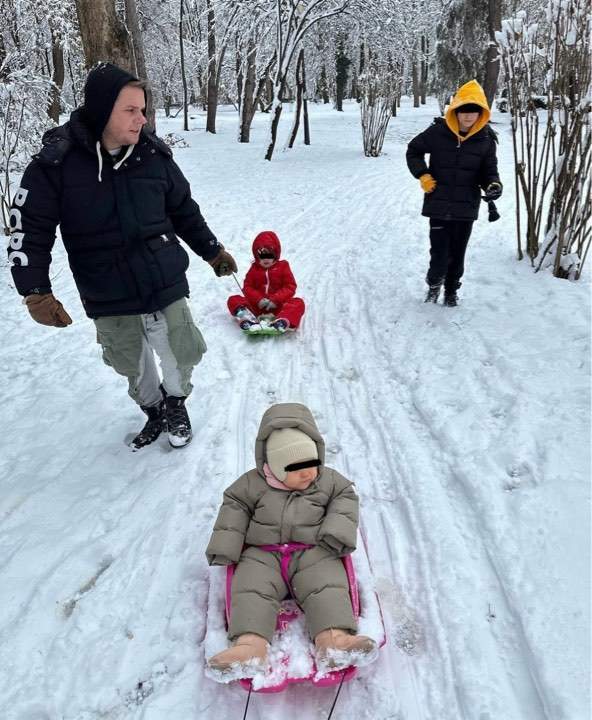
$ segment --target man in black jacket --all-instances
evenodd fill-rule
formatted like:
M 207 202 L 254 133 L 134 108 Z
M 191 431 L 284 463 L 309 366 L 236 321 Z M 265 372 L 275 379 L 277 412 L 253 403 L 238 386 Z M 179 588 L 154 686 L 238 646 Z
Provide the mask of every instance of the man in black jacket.
M 44 134 L 42 147 L 24 173 L 10 213 L 11 234 L 8 252 L 14 282 L 35 322 L 62 328 L 73 322 L 59 301 L 53 296 L 49 276 L 52 249 L 58 223 L 71 268 L 86 314 L 94 320 L 105 363 L 128 378 L 130 396 L 139 404 L 149 420 L 131 444 L 135 450 L 151 443 L 166 429 L 171 446 L 182 447 L 191 440 L 191 426 L 184 402 L 191 391 L 191 372 L 207 348 L 186 304 L 189 288 L 185 273 L 190 261 L 177 236 L 213 267 L 219 277 L 237 270 L 233 257 L 223 248 L 205 222 L 191 194 L 189 184 L 173 160 L 169 147 L 154 134 L 144 130 L 145 95 L 143 82 L 113 64 L 101 63 L 89 73 L 85 87 L 85 105 L 72 113 L 69 122 Z M 160 382 L 153 351 L 159 355 L 163 378 Z
M 464 258 L 473 223 L 477 219 L 481 199 L 480 188 L 489 201 L 501 197 L 502 185 L 498 174 L 496 152 L 496 136 L 488 124 L 490 112 L 484 92 L 477 81 L 472 80 L 461 87 L 453 98 L 444 118 L 437 118 L 432 125 L 409 143 L 406 156 L 409 170 L 420 182 L 425 194 L 422 214 L 430 218 L 430 264 L 426 279 L 429 286 L 425 301 L 437 303 L 442 285 L 444 285 L 444 305 L 457 306 L 457 290 L 464 272 Z M 430 155 L 429 168 L 424 159 L 426 153 Z

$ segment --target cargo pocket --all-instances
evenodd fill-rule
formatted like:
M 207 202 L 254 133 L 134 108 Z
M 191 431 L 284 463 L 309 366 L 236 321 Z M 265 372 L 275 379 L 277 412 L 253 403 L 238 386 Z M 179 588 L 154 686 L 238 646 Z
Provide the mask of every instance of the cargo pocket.
M 207 348 L 204 338 L 194 322 L 190 312 L 183 299 L 177 307 L 170 306 L 164 310 L 169 329 L 169 343 L 179 368 L 191 368 L 197 365 L 200 361 Z
M 182 282 L 185 273 L 189 265 L 189 256 L 175 236 L 162 235 L 158 237 L 150 239 L 146 243 L 153 257 L 161 277 L 162 289 L 167 288 Z
M 114 317 L 98 318 L 94 320 L 97 332 L 97 343 L 101 345 L 104 363 L 111 367 L 119 374 L 129 378 L 139 376 L 140 366 L 140 359 L 142 351 L 142 343 L 141 320 L 139 316 L 123 317 Z

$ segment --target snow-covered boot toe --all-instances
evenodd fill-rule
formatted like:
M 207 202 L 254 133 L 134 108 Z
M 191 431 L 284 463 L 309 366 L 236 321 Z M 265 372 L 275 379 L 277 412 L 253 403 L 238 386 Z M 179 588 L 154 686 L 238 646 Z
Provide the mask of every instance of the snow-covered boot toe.
M 245 634 L 238 637 L 233 646 L 217 654 L 209 659 L 207 663 L 208 668 L 216 672 L 232 672 L 235 677 L 251 677 L 266 665 L 268 652 L 268 643 L 264 638 L 256 634 Z
M 192 432 L 190 420 L 185 405 L 185 397 L 178 397 L 167 395 L 165 399 L 166 407 L 166 417 L 169 443 L 172 447 L 177 448 L 186 446 L 192 439 Z
M 263 329 L 262 325 L 258 322 L 252 322 L 249 320 L 245 320 L 240 323 L 241 329 L 247 332 L 255 332 L 259 331 Z
M 165 404 L 162 399 L 159 403 L 153 406 L 140 406 L 143 412 L 147 415 L 148 419 L 142 430 L 131 441 L 130 446 L 134 451 L 138 450 L 152 443 L 157 440 L 161 433 L 165 430 L 167 425 L 166 420 Z
M 282 333 L 286 332 L 289 326 L 289 322 L 284 318 L 280 318 L 271 323 L 271 327 L 277 330 Z
M 429 302 L 433 303 L 437 303 L 440 293 L 441 287 L 441 283 L 436 285 L 429 285 L 427 293 L 424 302 L 428 303 Z
M 243 306 L 238 308 L 234 314 L 238 320 L 242 327 L 242 321 L 246 320 L 252 323 L 256 323 L 257 319 L 256 317 L 249 308 Z
M 458 297 L 456 291 L 452 291 L 450 292 L 445 292 L 444 297 L 443 304 L 448 307 L 456 307 L 458 304 Z
M 348 667 L 354 665 L 367 665 L 377 657 L 377 646 L 375 641 L 369 637 L 361 635 L 351 634 L 344 630 L 330 628 L 317 634 L 314 640 L 316 656 L 318 666 L 333 670 Z

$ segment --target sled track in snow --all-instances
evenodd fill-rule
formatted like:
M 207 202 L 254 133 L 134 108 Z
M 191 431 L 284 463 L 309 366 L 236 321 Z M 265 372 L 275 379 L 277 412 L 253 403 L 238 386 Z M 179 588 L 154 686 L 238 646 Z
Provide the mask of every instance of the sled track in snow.
M 498 589 L 498 606 L 505 615 L 512 618 L 513 623 L 518 632 L 518 646 L 512 666 L 514 672 L 519 668 L 521 676 L 519 684 L 524 695 L 524 688 L 530 688 L 526 702 L 522 709 L 527 715 L 536 712 L 536 718 L 550 718 L 549 704 L 543 690 L 543 684 L 537 674 L 535 659 L 527 639 L 520 616 L 505 588 L 494 556 L 481 531 L 470 490 L 448 460 L 440 461 L 434 477 L 448 476 L 457 481 L 451 485 L 458 490 L 453 501 L 457 506 L 454 514 L 458 521 L 464 519 L 471 537 L 480 544 L 481 554 L 487 561 L 487 571 Z M 399 401 L 414 436 L 419 440 L 416 447 L 437 447 L 445 458 L 446 452 L 441 440 L 415 406 L 412 394 L 406 384 L 406 380 L 397 370 L 398 363 L 406 353 L 394 353 L 377 336 L 367 304 L 359 302 L 364 311 L 364 318 L 372 339 L 371 349 L 378 355 L 385 374 L 395 381 Z M 396 347 L 399 339 L 408 346 L 420 348 L 417 338 L 417 327 L 412 324 L 418 320 L 415 312 L 412 319 L 397 318 L 394 323 L 397 332 L 392 344 Z M 413 480 L 409 479 L 406 489 L 405 513 L 408 519 L 407 533 L 411 532 L 411 528 L 424 526 L 424 533 L 411 533 L 416 542 L 429 530 L 422 518 L 413 511 L 411 500 L 413 496 Z M 393 456 L 399 460 L 395 464 L 389 460 L 389 445 L 381 425 L 380 432 L 384 454 L 394 477 L 404 478 L 407 463 L 396 451 Z M 471 708 L 466 708 L 457 691 L 456 696 L 457 702 L 463 713 L 462 717 L 470 717 Z M 483 343 L 480 337 L 474 335 L 466 341 L 466 348 L 474 348 L 476 343 Z M 435 626 L 446 627 L 446 618 L 438 616 L 438 609 L 434 607 L 434 617 L 439 619 Z M 428 553 L 422 547 L 420 555 L 429 568 Z M 386 400 L 384 396 L 378 396 L 373 403 L 384 405 Z M 502 386 L 502 393 L 512 394 L 512 388 Z M 369 282 L 357 285 L 355 289 L 371 286 Z M 442 503 L 451 503 L 451 498 L 441 497 Z M 440 648 L 447 646 L 446 639 L 441 638 Z M 453 674 L 446 679 L 455 686 Z M 446 310 L 442 308 L 433 308 L 437 312 Z M 430 332 L 436 333 L 438 328 L 431 328 Z M 464 356 L 462 350 L 458 354 Z
M 513 670 L 519 670 L 521 674 L 519 685 L 523 688 L 530 688 L 527 704 L 523 707 L 524 717 L 535 712 L 537 718 L 551 720 L 552 716 L 544 689 L 544 685 L 537 672 L 537 662 L 526 635 L 521 616 L 513 599 L 509 596 L 498 567 L 498 561 L 482 530 L 483 517 L 477 515 L 474 494 L 462 474 L 458 472 L 450 460 L 444 462 L 444 472 L 454 481 L 448 485 L 448 498 L 456 507 L 454 513 L 455 517 L 464 519 L 470 538 L 479 543 L 480 555 L 486 560 L 485 571 L 489 573 L 497 590 L 495 606 L 497 613 L 512 619 L 513 628 L 516 632 L 518 649 L 515 654 Z M 411 395 L 409 394 L 405 405 L 408 417 L 418 437 L 422 438 L 426 446 L 438 447 L 444 456 L 447 450 L 442 444 L 442 438 L 434 431 L 431 423 L 414 405 Z M 472 333 L 465 341 L 465 350 L 475 352 L 476 347 L 484 349 L 488 346 L 477 333 Z M 495 379 L 498 393 L 509 396 L 516 392 L 505 378 L 498 374 Z M 399 380 L 401 386 L 405 387 L 405 382 Z
M 442 318 L 431 320 L 425 311 L 445 309 L 421 307 L 419 299 L 411 303 L 405 296 L 407 287 L 397 288 L 396 275 L 392 271 L 401 249 L 370 239 L 363 251 L 380 254 L 382 271 L 379 278 L 357 278 L 356 250 L 341 246 L 336 249 L 326 248 L 326 262 L 336 268 L 337 281 L 331 289 L 329 279 L 320 280 L 310 296 L 314 318 L 307 317 L 307 331 L 312 337 L 313 356 L 322 358 L 322 385 L 329 401 L 324 407 L 335 408 L 330 426 L 341 427 L 345 421 L 351 428 L 351 435 L 361 437 L 368 455 L 376 450 L 401 491 L 395 504 L 398 522 L 394 539 L 383 512 L 379 512 L 384 544 L 393 577 L 399 576 L 392 544 L 413 548 L 414 582 L 428 589 L 439 573 L 433 562 L 433 544 L 429 516 L 424 517 L 422 506 L 415 507 L 416 481 L 408 468 L 418 467 L 430 478 L 439 484 L 438 478 L 455 478 L 451 464 L 438 436 L 432 432 L 414 403 L 413 395 L 404 376 L 396 371 L 397 363 L 405 361 L 405 353 L 396 349 L 401 340 L 410 352 L 422 346 L 417 342 L 418 316 L 424 327 L 420 334 L 438 334 Z M 481 532 L 470 497 L 464 485 L 460 484 L 463 499 L 462 508 L 445 492 L 439 491 L 438 500 L 445 507 L 455 506 L 450 513 L 463 528 L 452 528 L 452 532 L 472 537 L 480 549 L 479 554 L 487 560 L 484 583 L 498 587 L 497 609 L 512 619 L 519 632 L 519 642 L 511 663 L 513 672 L 519 669 L 522 700 L 516 697 L 517 707 L 530 714 L 534 710 L 541 719 L 549 717 L 533 657 L 517 612 L 504 588 L 491 550 Z M 433 657 L 432 667 L 438 666 L 443 675 L 439 683 L 446 698 L 447 717 L 470 719 L 475 710 L 459 689 L 457 666 L 450 649 L 446 631 L 447 620 L 435 595 L 429 592 L 425 611 L 430 619 L 431 637 L 428 644 L 431 652 L 437 648 L 438 661 Z M 335 381 L 340 365 L 347 364 L 347 349 L 355 346 L 360 343 L 366 355 L 380 366 L 380 377 L 364 384 L 363 370 L 358 374 L 362 379 L 354 393 L 353 382 Z M 324 311 L 346 304 L 345 322 L 339 325 L 341 339 L 332 348 L 325 333 L 315 331 L 322 328 Z M 403 306 L 401 314 L 395 317 L 390 314 L 378 323 L 369 308 L 385 302 L 372 289 L 377 286 L 384 291 L 390 281 L 393 293 L 389 299 L 393 307 Z M 359 225 L 368 212 L 363 184 L 356 186 L 357 202 L 348 221 L 353 226 Z M 384 210 L 393 213 L 409 199 L 403 194 Z M 401 435 L 402 429 L 405 443 L 414 442 L 403 451 L 391 437 Z M 389 428 L 380 421 L 381 417 L 387 418 L 395 411 L 395 428 Z M 376 382 L 389 387 L 390 392 L 371 392 Z M 379 485 L 372 488 L 372 496 L 380 499 L 385 489 Z M 408 708 L 409 717 L 419 716 L 420 710 Z M 336 294 L 345 286 L 348 291 L 338 298 Z M 353 318 L 353 332 L 346 318 Z M 370 409 L 370 414 L 361 413 L 362 408 Z M 345 457 L 346 472 L 351 464 Z M 460 328 L 458 320 L 450 320 Z

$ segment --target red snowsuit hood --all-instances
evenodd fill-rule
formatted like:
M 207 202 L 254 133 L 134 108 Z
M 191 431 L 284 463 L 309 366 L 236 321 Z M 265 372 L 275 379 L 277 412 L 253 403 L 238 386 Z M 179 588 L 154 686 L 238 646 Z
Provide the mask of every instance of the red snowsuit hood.
M 274 231 L 261 231 L 255 238 L 253 242 L 252 249 L 253 255 L 257 261 L 258 257 L 257 252 L 260 248 L 266 247 L 273 251 L 276 258 L 276 261 L 280 259 L 281 253 L 281 247 L 280 240 Z

